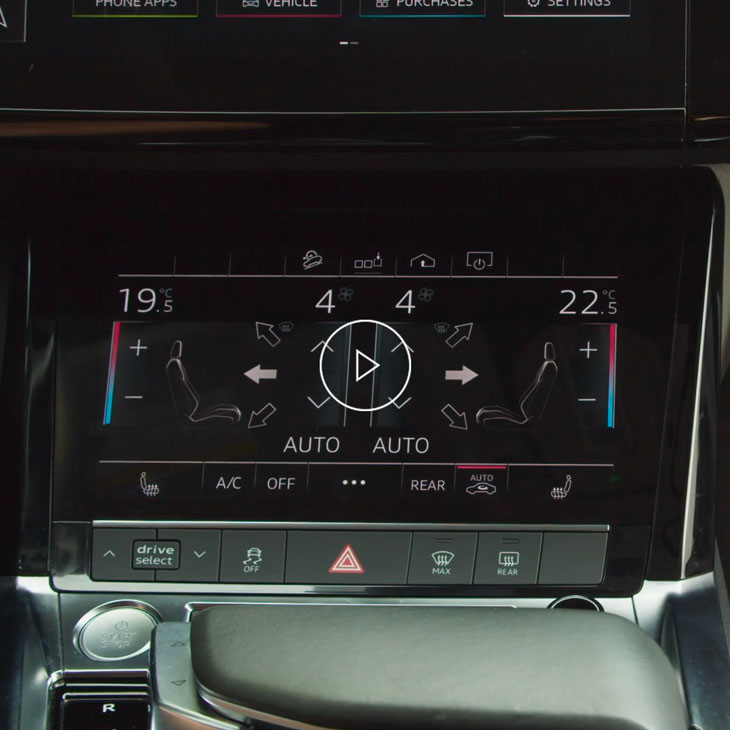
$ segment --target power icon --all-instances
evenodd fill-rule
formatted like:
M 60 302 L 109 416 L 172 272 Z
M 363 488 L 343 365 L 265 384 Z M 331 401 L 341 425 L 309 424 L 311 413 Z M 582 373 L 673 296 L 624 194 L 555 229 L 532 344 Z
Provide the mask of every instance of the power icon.
M 486 270 L 488 268 L 492 268 L 494 264 L 494 253 L 491 251 L 472 251 L 467 253 L 466 260 L 466 264 L 467 268 L 479 272 Z

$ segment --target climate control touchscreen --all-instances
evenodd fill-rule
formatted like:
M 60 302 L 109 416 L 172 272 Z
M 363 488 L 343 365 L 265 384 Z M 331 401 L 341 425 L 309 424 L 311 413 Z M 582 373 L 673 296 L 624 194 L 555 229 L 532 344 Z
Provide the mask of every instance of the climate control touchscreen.
M 657 473 L 673 319 L 672 302 L 678 247 L 667 247 L 661 267 L 608 245 L 609 232 L 602 231 L 602 246 L 592 246 L 578 229 L 537 248 L 517 229 L 498 238 L 479 214 L 444 212 L 438 225 L 411 238 L 396 233 L 387 219 L 370 221 L 369 234 L 350 241 L 342 233 L 358 213 L 300 211 L 260 218 L 254 229 L 277 240 L 256 248 L 179 251 L 147 266 L 121 264 L 103 280 L 104 293 L 96 317 L 68 313 L 59 318 L 59 388 L 57 482 L 82 485 L 89 500 L 71 504 L 57 489 L 57 513 L 114 518 L 184 518 L 262 521 L 444 523 L 529 522 L 646 524 L 650 517 Z M 438 230 L 465 234 L 457 245 L 446 246 Z M 643 286 L 649 276 L 663 280 L 650 296 Z

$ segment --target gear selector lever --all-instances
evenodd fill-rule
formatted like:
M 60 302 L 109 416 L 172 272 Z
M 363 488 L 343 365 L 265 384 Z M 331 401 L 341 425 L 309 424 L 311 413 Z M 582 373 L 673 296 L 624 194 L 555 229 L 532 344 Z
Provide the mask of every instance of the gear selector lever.
M 239 726 L 220 718 L 221 714 L 236 722 L 299 729 L 361 730 L 365 728 L 440 730 L 458 727 L 464 730 L 555 729 L 630 730 L 687 730 L 687 714 L 674 670 L 658 645 L 631 622 L 608 614 L 472 607 L 315 605 L 248 605 L 213 607 L 194 615 L 192 624 L 161 624 L 154 641 L 154 683 L 156 730 L 185 730 L 208 727 L 230 730 Z

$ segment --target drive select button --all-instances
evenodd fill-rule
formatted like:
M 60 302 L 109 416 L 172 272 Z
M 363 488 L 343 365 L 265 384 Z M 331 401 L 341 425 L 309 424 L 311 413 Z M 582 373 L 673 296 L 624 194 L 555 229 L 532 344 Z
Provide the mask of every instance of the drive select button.
M 180 563 L 180 543 L 176 541 L 141 541 L 134 541 L 132 555 L 132 567 L 136 570 L 178 570 Z

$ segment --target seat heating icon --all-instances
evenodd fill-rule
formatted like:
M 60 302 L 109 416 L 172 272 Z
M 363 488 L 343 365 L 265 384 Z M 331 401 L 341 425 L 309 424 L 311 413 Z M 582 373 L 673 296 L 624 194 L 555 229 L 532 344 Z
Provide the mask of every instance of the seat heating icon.
M 342 551 L 329 569 L 329 574 L 363 574 L 365 571 L 363 566 L 351 545 L 348 544 Z

